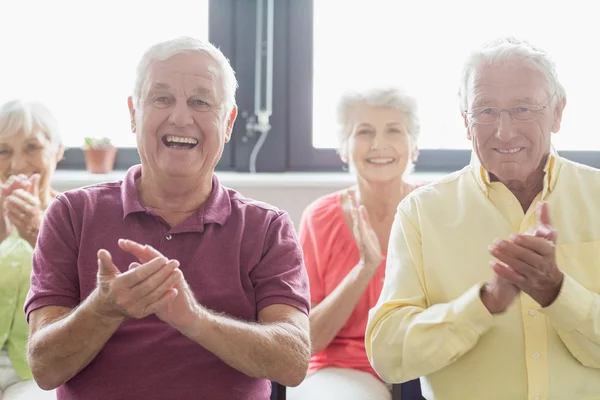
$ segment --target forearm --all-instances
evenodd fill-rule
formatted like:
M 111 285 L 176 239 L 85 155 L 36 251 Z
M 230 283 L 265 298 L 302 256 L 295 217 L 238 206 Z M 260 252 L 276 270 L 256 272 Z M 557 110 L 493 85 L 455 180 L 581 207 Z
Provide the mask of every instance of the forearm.
M 393 300 L 380 305 L 370 317 L 367 329 L 366 342 L 367 353 L 376 372 L 387 382 L 401 383 L 432 373 L 451 364 L 474 347 L 478 340 L 492 326 L 493 318 L 479 298 L 480 286 L 475 286 L 456 299 L 448 303 L 434 305 L 425 309 L 408 304 L 404 305 L 401 300 Z
M 54 315 L 48 315 L 48 322 L 43 324 L 43 327 L 31 335 L 28 347 L 28 358 L 32 372 L 39 386 L 47 390 L 56 388 L 72 378 L 92 361 L 117 329 L 122 320 L 108 320 L 96 314 L 94 305 L 96 290 L 78 307 L 70 311 L 58 306 Z
M 282 322 L 270 324 L 263 324 L 240 321 L 224 315 L 220 315 L 205 309 L 198 309 L 196 318 L 190 326 L 179 330 L 186 336 L 210 351 L 231 367 L 251 377 L 273 380 L 287 386 L 297 386 L 304 378 L 307 370 L 310 357 L 310 340 L 308 334 L 290 323 Z
M 326 348 L 332 341 L 351 315 L 373 276 L 373 272 L 365 268 L 359 264 L 354 267 L 333 291 L 311 310 L 309 317 L 310 321 L 312 348 L 312 353 L 315 354 Z

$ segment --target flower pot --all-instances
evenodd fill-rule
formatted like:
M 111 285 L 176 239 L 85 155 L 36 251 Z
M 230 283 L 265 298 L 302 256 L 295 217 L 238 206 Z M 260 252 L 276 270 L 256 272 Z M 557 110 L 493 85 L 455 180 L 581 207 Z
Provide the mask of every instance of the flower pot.
M 113 147 L 111 148 L 84 149 L 84 156 L 87 170 L 91 173 L 100 174 L 111 172 L 113 168 L 117 149 Z

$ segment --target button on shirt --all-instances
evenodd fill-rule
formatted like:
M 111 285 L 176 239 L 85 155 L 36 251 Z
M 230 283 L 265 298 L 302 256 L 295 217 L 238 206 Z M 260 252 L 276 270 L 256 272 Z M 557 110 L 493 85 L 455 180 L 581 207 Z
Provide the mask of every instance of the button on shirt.
M 387 381 L 399 382 L 421 377 L 424 398 L 440 400 L 476 399 L 600 399 L 600 240 L 600 171 L 565 160 L 552 151 L 545 167 L 544 188 L 525 213 L 509 189 L 499 182 L 491 182 L 488 174 L 474 156 L 470 166 L 442 180 L 414 192 L 400 206 L 392 229 L 383 291 L 377 305 L 371 310 L 366 336 L 366 349 L 373 368 Z M 481 286 L 492 279 L 488 247 L 497 238 L 507 239 L 512 232 L 532 232 L 536 226 L 536 207 L 540 199 L 548 202 L 553 224 L 558 233 L 557 266 L 566 274 L 559 296 L 550 306 L 543 308 L 523 292 L 505 313 L 491 316 L 479 297 Z

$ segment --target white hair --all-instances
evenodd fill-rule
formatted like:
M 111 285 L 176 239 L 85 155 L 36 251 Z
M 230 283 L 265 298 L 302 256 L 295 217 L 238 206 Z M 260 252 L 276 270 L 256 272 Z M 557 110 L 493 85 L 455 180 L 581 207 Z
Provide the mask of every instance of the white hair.
M 0 106 L 0 137 L 6 137 L 21 133 L 28 135 L 34 134 L 40 132 L 57 148 L 62 146 L 62 140 L 59 133 L 57 121 L 46 107 L 42 103 L 35 101 L 13 100 Z
M 139 103 L 142 93 L 143 86 L 147 77 L 148 71 L 153 62 L 166 60 L 176 55 L 184 53 L 200 52 L 209 56 L 218 64 L 222 74 L 221 78 L 223 83 L 225 108 L 228 112 L 236 106 L 235 95 L 238 85 L 234 70 L 231 66 L 229 61 L 219 49 L 207 41 L 203 41 L 192 37 L 179 37 L 177 38 L 157 43 L 148 48 L 141 58 L 136 70 L 135 83 L 132 98 L 135 108 L 139 108 Z
M 467 60 L 463 70 L 462 80 L 459 91 L 459 98 L 461 111 L 466 111 L 468 109 L 467 98 L 468 87 L 474 71 L 482 64 L 501 64 L 512 61 L 520 61 L 530 68 L 540 72 L 545 78 L 548 84 L 547 93 L 551 99 L 553 104 L 557 104 L 563 101 L 566 95 L 565 91 L 558 79 L 555 64 L 551 57 L 545 52 L 526 41 L 517 39 L 513 37 L 504 37 L 493 41 L 485 45 L 472 53 Z
M 340 128 L 338 134 L 339 147 L 341 148 L 351 135 L 353 123 L 353 115 L 356 107 L 367 105 L 368 106 L 389 108 L 401 112 L 405 119 L 406 128 L 409 134 L 416 143 L 418 139 L 420 131 L 420 125 L 417 113 L 417 104 L 416 99 L 408 95 L 404 90 L 397 88 L 375 88 L 362 91 L 348 92 L 342 96 L 338 105 L 337 114 L 337 120 Z

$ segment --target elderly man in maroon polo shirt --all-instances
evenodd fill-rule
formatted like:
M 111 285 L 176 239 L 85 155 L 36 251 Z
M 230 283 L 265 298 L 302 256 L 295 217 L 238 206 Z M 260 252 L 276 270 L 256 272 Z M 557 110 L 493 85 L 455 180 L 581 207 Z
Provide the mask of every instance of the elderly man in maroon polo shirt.
M 300 248 L 288 215 L 272 206 L 249 199 L 221 185 L 213 171 L 229 139 L 237 113 L 235 102 L 236 79 L 228 60 L 211 44 L 189 38 L 180 38 L 152 46 L 140 60 L 133 95 L 129 100 L 132 130 L 136 135 L 142 165 L 132 167 L 121 182 L 99 184 L 62 194 L 49 206 L 35 251 L 31 290 L 24 308 L 30 324 L 29 360 L 35 379 L 43 389 L 56 388 L 59 400 L 176 399 L 269 399 L 271 380 L 294 387 L 304 379 L 310 355 L 308 285 Z

